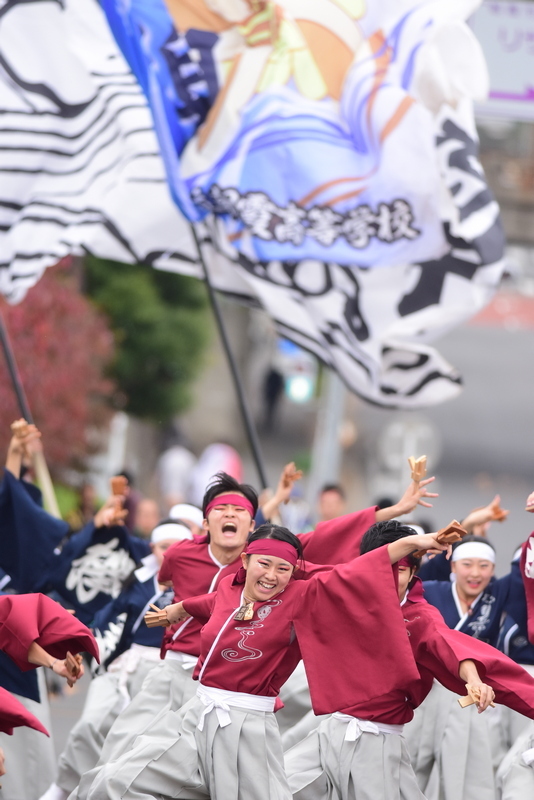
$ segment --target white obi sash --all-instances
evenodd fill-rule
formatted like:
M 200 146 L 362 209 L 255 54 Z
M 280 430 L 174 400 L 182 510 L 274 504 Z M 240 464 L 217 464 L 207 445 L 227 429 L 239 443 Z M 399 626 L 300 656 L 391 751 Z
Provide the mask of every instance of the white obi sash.
M 228 691 L 200 684 L 197 690 L 197 695 L 205 707 L 202 713 L 197 727 L 202 732 L 206 715 L 215 710 L 221 727 L 231 724 L 230 709 L 232 707 L 265 712 L 274 712 L 276 698 L 251 694 Z
M 198 656 L 196 656 L 177 651 L 171 650 L 167 650 L 165 654 L 165 660 L 172 660 L 180 662 L 184 670 L 189 670 L 194 668 L 198 660 Z
M 400 735 L 403 731 L 404 725 L 394 724 L 388 724 L 359 719 L 350 715 L 339 712 L 335 712 L 331 717 L 344 721 L 348 723 L 346 732 L 344 737 L 345 741 L 357 741 L 363 733 L 370 733 L 374 735 L 385 734 L 395 734 Z
M 122 700 L 122 706 L 121 711 L 124 710 L 131 700 L 127 685 L 129 678 L 137 669 L 141 661 L 148 661 L 156 663 L 160 661 L 160 648 L 133 643 L 131 648 L 120 655 L 108 666 L 108 673 L 119 673 L 118 684 L 118 690 Z

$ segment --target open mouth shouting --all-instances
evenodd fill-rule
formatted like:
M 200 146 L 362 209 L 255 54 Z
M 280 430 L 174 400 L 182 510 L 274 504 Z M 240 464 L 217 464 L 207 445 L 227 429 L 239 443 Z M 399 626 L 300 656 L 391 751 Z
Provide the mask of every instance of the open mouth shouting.
M 234 536 L 237 532 L 237 524 L 233 522 L 229 521 L 223 524 L 222 529 L 222 533 L 228 536 Z

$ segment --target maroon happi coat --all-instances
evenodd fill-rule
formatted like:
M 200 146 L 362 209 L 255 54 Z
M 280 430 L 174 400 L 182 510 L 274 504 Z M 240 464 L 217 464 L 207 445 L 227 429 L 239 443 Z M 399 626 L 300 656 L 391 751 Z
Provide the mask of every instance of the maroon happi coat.
M 41 732 L 48 736 L 50 735 L 47 730 L 37 718 L 30 712 L 14 697 L 4 689 L 0 687 L 0 732 L 12 735 L 15 727 L 26 726 Z
M 383 698 L 385 713 L 387 704 L 391 707 L 388 714 L 370 717 L 364 717 L 392 723 L 408 722 L 412 717 L 414 708 L 421 704 L 430 690 L 434 678 L 451 691 L 461 695 L 466 695 L 465 683 L 459 678 L 460 661 L 474 660 L 481 679 L 494 689 L 497 703 L 505 705 L 530 718 L 534 718 L 534 679 L 523 668 L 492 646 L 475 638 L 448 627 L 439 611 L 425 600 L 421 581 L 416 577 L 412 582 L 406 601 L 402 609 L 412 651 L 420 673 L 420 680 L 414 684 L 406 686 L 406 697 L 394 696 Z M 359 717 L 359 709 L 353 708 L 347 712 Z
M 4 651 L 17 665 L 23 672 L 36 668 L 35 664 L 30 663 L 27 658 L 30 645 L 35 641 L 53 657 L 64 660 L 67 652 L 75 653 L 86 651 L 99 661 L 98 646 L 90 630 L 55 601 L 42 594 L 8 595 L 0 596 L 0 650 Z
M 534 534 L 533 532 L 524 544 L 523 542 L 520 560 L 520 569 L 524 587 L 526 600 L 528 623 L 527 621 L 528 638 L 531 644 L 534 644 L 534 580 L 526 575 L 527 569 L 534 571 Z
M 190 540 L 184 540 L 176 543 L 167 550 L 158 577 L 162 583 L 172 583 L 176 602 L 212 592 L 225 576 L 233 576 L 241 564 L 240 556 L 228 565 L 221 564 L 214 558 L 209 547 L 207 536 L 197 536 Z M 348 561 L 359 555 L 359 544 L 363 535 L 375 521 L 376 506 L 339 517 L 331 521 L 319 523 L 314 531 L 299 536 L 306 560 L 322 564 L 334 564 Z M 201 623 L 192 617 L 181 624 L 173 626 L 165 632 L 162 648 L 162 656 L 168 649 L 197 656 L 200 652 L 200 635 Z

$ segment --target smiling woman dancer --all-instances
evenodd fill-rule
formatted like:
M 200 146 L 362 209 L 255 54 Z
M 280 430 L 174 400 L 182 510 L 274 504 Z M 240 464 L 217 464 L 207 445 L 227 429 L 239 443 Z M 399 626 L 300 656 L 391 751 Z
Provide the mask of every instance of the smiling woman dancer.
M 148 620 L 175 622 L 192 616 L 205 622 L 201 635 L 201 654 L 194 674 L 199 681 L 198 694 L 177 712 L 165 712 L 156 723 L 158 736 L 139 736 L 132 750 L 101 770 L 89 793 L 90 800 L 106 800 L 184 797 L 200 800 L 223 796 L 237 800 L 290 800 L 291 794 L 284 771 L 280 733 L 273 713 L 279 690 L 303 654 L 312 688 L 329 660 L 329 647 L 323 634 L 326 629 L 346 643 L 346 661 L 336 664 L 341 686 L 360 685 L 362 698 L 393 690 L 417 675 L 398 600 L 395 572 L 390 565 L 417 548 L 443 550 L 432 535 L 411 536 L 334 568 L 305 564 L 305 580 L 292 580 L 302 552 L 298 538 L 284 528 L 266 524 L 250 535 L 238 574 L 224 578 L 215 592 L 166 607 L 165 614 L 146 615 Z M 340 695 L 338 684 L 320 687 L 323 696 Z M 396 670 L 387 668 L 395 660 Z

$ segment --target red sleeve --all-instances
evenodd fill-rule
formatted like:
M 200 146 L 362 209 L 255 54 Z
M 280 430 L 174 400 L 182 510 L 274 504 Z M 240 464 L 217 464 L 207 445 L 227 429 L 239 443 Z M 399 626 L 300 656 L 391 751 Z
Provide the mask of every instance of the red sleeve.
M 207 622 L 211 615 L 217 594 L 217 592 L 212 592 L 212 593 L 191 598 L 182 601 L 184 609 L 193 617 L 202 621 L 203 622 Z
M 445 687 L 460 695 L 466 695 L 464 682 L 459 678 L 460 661 L 471 660 L 475 662 L 481 679 L 494 689 L 497 703 L 504 705 L 530 718 L 534 718 L 534 680 L 525 669 L 492 646 L 473 637 L 449 628 L 438 613 L 429 618 L 430 624 L 427 625 L 427 636 L 418 649 L 416 658 L 424 664 Z
M 37 668 L 27 660 L 29 646 L 35 641 L 55 658 L 65 659 L 67 650 L 74 654 L 86 650 L 99 662 L 98 646 L 92 634 L 86 626 L 69 613 L 56 602 L 42 594 L 29 594 L 27 595 L 8 595 L 0 597 L 0 647 L 17 665 L 21 670 L 26 671 Z
M 26 726 L 41 732 L 48 736 L 50 735 L 47 730 L 37 718 L 23 706 L 20 702 L 4 689 L 0 687 L 0 732 L 12 735 L 14 727 Z
M 173 583 L 174 556 L 176 549 L 180 542 L 178 542 L 168 548 L 164 555 L 163 561 L 158 574 L 158 580 L 162 583 Z
M 299 603 L 294 616 L 294 624 L 309 680 L 313 707 L 316 714 L 333 713 L 400 689 L 419 679 L 419 674 L 409 642 L 399 601 L 395 571 L 390 563 L 387 547 L 381 547 L 348 563 L 335 566 L 328 572 L 315 574 L 310 580 L 300 582 Z
M 375 523 L 377 506 L 373 506 L 364 510 L 342 516 L 326 522 L 319 523 L 314 531 L 299 536 L 306 560 L 322 564 L 337 564 L 347 562 L 359 556 L 361 539 L 366 531 Z
M 524 586 L 527 609 L 527 614 L 528 638 L 531 643 L 534 643 L 534 533 L 529 538 L 523 545 L 520 560 L 520 570 Z

